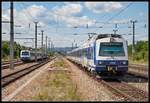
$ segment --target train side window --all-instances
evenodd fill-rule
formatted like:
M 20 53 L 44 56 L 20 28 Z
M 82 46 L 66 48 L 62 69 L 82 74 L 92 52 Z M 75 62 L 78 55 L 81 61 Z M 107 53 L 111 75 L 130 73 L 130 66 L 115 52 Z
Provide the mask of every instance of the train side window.
M 88 51 L 88 55 L 89 59 L 90 59 L 94 58 L 92 56 L 92 47 L 89 47 Z

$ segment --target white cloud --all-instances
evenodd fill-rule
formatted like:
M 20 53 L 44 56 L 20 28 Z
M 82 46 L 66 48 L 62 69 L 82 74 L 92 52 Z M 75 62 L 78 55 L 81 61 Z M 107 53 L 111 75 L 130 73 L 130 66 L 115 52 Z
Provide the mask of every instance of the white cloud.
M 115 10 L 120 9 L 122 7 L 121 3 L 117 2 L 85 2 L 85 6 L 90 10 L 91 10 L 95 13 L 109 12 L 111 12 Z
M 76 17 L 73 16 L 73 14 L 78 14 L 82 12 L 82 8 L 84 8 L 80 5 L 82 4 L 76 3 L 68 3 L 68 2 L 64 4 L 67 4 L 61 7 L 57 7 L 53 8 L 53 10 L 54 11 L 50 12 L 51 16 L 53 14 L 53 16 L 55 19 L 56 22 L 59 17 L 59 21 L 67 23 L 68 28 L 69 27 L 78 26 L 86 26 L 87 22 L 89 25 L 89 26 L 93 24 L 94 20 L 91 19 L 86 16 Z M 55 12 L 53 13 L 51 12 Z
M 68 15 L 75 14 L 81 12 L 82 8 L 83 7 L 79 4 L 72 4 L 68 3 L 70 4 L 67 3 L 67 4 L 61 7 L 62 8 L 56 7 L 53 9 L 54 13 L 61 15 Z
M 112 23 L 119 23 L 124 24 L 129 23 L 131 19 L 124 19 L 122 20 L 113 20 Z
M 95 20 L 93 20 L 87 17 L 88 16 L 83 16 L 81 17 L 71 17 L 66 20 L 66 22 L 69 24 L 67 26 L 71 27 L 78 26 L 85 26 L 86 28 L 87 23 L 89 27 L 90 26 L 94 24 Z
M 80 4 L 82 2 L 78 2 L 77 1 L 73 2 L 62 2 L 65 4 Z
M 40 27 L 48 26 L 45 24 L 44 17 L 47 17 L 45 16 L 44 16 L 42 20 L 41 18 L 40 20 L 40 16 L 42 18 L 43 15 L 44 15 L 48 15 L 46 13 L 47 9 L 43 6 L 32 5 L 24 9 L 18 10 L 14 9 L 14 25 L 21 25 L 21 27 L 14 27 L 15 30 L 14 31 L 16 34 L 16 32 L 19 33 L 23 33 L 20 35 L 15 34 L 15 36 L 15 38 L 22 38 L 26 37 L 26 38 L 30 37 L 34 37 L 34 33 L 35 29 L 34 21 L 37 20 L 39 21 L 38 25 L 42 26 Z M 8 24 L 3 24 L 2 27 L 3 32 L 6 32 L 7 34 L 8 35 L 3 35 L 3 39 L 5 40 L 9 39 L 10 25 Z M 8 20 L 9 22 L 10 18 L 10 9 L 9 9 L 5 11 L 3 11 L 2 16 L 2 20 Z M 19 39 L 15 40 L 16 41 L 20 41 L 18 42 L 25 45 L 27 44 L 23 44 L 25 43 L 23 42 L 27 40 L 17 40 Z M 30 23 L 30 27 L 29 29 L 29 25 Z
M 24 10 L 26 12 L 30 14 L 32 14 L 30 15 L 34 17 L 43 16 L 44 15 L 47 9 L 43 6 L 31 5 L 33 6 L 31 6 Z

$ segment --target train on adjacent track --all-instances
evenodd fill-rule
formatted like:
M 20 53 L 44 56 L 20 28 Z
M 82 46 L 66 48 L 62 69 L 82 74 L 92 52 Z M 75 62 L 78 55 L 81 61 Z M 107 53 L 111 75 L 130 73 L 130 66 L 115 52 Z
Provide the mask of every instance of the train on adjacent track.
M 21 50 L 20 55 L 20 57 L 21 61 L 26 62 L 36 61 L 35 60 L 35 51 L 31 50 Z M 38 51 L 37 52 L 37 60 L 41 60 L 43 55 L 43 59 L 46 59 L 47 57 L 48 56 L 44 53 L 42 56 L 42 52 Z
M 84 44 L 77 48 L 72 50 L 72 51 L 67 52 L 67 58 L 83 67 L 85 67 L 87 70 L 102 76 L 105 77 L 122 77 L 127 73 L 128 69 L 128 46 L 127 42 L 121 35 L 115 34 L 98 34 L 100 35 L 95 35 L 93 36 L 86 42 Z

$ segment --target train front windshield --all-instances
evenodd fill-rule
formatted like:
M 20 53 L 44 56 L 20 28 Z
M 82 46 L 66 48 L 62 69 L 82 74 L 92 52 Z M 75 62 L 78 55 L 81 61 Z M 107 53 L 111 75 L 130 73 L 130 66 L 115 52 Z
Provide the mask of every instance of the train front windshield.
M 123 43 L 121 42 L 107 42 L 103 43 L 100 43 L 99 57 L 100 56 L 125 56 L 123 45 Z
M 29 52 L 22 52 L 22 55 L 29 55 Z

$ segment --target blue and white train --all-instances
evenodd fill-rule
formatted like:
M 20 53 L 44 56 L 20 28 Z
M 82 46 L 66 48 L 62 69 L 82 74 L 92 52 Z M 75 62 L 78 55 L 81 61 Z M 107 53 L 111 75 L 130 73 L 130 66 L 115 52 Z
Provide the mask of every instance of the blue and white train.
M 109 75 L 116 76 L 122 76 L 127 73 L 128 69 L 128 57 L 127 42 L 121 35 L 115 34 L 98 34 L 100 35 L 95 35 L 81 46 L 81 47 L 75 49 L 67 53 L 67 58 L 82 66 L 86 68 L 93 73 L 96 73 L 103 76 L 111 76 Z
M 20 55 L 20 59 L 24 62 L 36 61 L 35 60 L 35 51 L 29 50 L 21 50 Z M 41 60 L 42 58 L 42 53 L 38 51 L 37 54 L 37 60 Z M 48 57 L 44 54 L 43 57 L 44 59 Z

